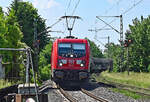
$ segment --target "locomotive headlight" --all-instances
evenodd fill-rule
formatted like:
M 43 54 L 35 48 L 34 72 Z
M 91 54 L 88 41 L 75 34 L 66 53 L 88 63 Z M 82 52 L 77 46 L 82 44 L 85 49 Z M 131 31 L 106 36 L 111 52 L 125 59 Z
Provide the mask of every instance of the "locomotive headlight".
M 76 64 L 78 64 L 82 67 L 86 66 L 85 65 L 85 61 L 83 60 L 78 60 L 77 59 Z
M 73 57 L 72 53 L 70 56 L 71 57 Z
M 59 62 L 59 66 L 62 66 L 64 64 L 60 63 Z
M 85 65 L 81 63 L 80 66 L 83 67 Z

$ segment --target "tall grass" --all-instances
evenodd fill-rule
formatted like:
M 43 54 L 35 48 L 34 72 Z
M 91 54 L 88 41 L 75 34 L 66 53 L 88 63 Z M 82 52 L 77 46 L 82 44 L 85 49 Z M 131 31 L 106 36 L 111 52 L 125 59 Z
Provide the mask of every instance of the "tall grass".
M 120 83 L 132 85 L 144 88 L 150 88 L 150 73 L 140 73 L 130 72 L 129 76 L 127 73 L 128 72 L 120 73 L 112 73 L 104 72 L 100 75 L 102 75 L 102 77 L 107 79 L 108 80 Z
M 9 81 L 7 80 L 0 79 L 0 89 L 3 88 L 8 87 L 6 86 L 11 86 L 13 84 L 11 82 L 7 82 Z
M 107 72 L 103 72 L 98 76 L 94 75 L 93 77 L 98 81 L 106 81 L 103 79 L 110 80 L 108 81 L 124 84 L 126 84 L 139 87 L 144 88 L 150 88 L 150 73 L 139 73 L 131 72 L 130 71 L 129 76 L 127 72 L 119 73 L 115 73 L 113 72 L 109 73 L 106 71 Z M 122 90 L 114 88 L 115 89 L 111 89 L 114 91 L 119 92 L 127 96 L 131 97 L 135 99 L 143 98 L 146 96 L 141 96 L 135 93 L 124 90 Z

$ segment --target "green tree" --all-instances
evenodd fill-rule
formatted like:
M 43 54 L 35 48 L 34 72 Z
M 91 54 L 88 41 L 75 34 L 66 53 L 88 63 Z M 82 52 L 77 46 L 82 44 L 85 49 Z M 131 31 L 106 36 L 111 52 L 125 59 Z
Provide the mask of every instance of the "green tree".
M 0 9 L 0 47 L 3 47 L 7 45 L 6 42 L 8 41 L 5 39 L 5 35 L 7 31 L 6 23 L 6 19 L 3 12 L 1 6 Z
M 104 53 L 107 57 L 109 52 L 109 58 L 113 59 L 113 71 L 116 72 L 120 72 L 125 70 L 124 66 L 121 70 L 120 68 L 121 60 L 120 61 L 121 57 L 120 59 L 122 52 L 121 54 L 122 50 L 121 52 L 121 46 L 118 44 L 111 43 L 108 45 L 109 44 L 106 45 L 108 49 L 105 50 Z
M 22 42 L 26 43 L 27 45 L 33 49 L 34 49 L 34 53 L 33 57 L 34 61 L 33 64 L 36 72 L 38 73 L 38 57 L 39 57 L 38 55 L 40 51 L 44 48 L 47 43 L 48 45 L 49 40 L 48 33 L 46 31 L 46 26 L 45 19 L 44 19 L 38 14 L 38 10 L 35 8 L 34 8 L 32 4 L 28 2 L 21 2 L 17 0 L 14 0 L 11 5 L 10 7 L 10 11 L 9 12 L 12 10 L 16 11 L 15 12 L 16 17 L 24 36 L 22 40 Z M 36 37 L 35 34 L 37 34 L 37 38 Z M 36 41 L 35 40 L 35 39 L 38 39 Z M 42 34 L 40 33 L 43 32 Z
M 40 79 L 43 80 L 48 80 L 49 79 L 51 75 L 50 76 L 51 72 L 51 68 L 50 70 L 51 66 L 51 63 L 50 65 L 51 61 L 51 52 L 52 48 L 51 50 L 52 46 L 52 41 L 50 41 L 49 44 L 46 45 L 44 49 L 40 52 L 40 56 L 39 59 L 40 57 L 39 61 L 39 65 Z
M 91 54 L 92 57 L 103 58 L 104 56 L 102 53 L 102 52 L 95 43 L 87 38 L 84 39 L 87 39 L 90 45 L 90 49 L 91 51 L 90 50 Z
M 130 33 L 126 33 L 127 39 L 131 39 L 132 40 L 132 44 L 129 47 L 129 56 L 130 70 L 138 72 L 146 72 L 148 71 L 148 67 L 150 62 L 150 52 L 149 54 L 150 50 L 150 16 L 147 18 L 143 18 L 143 16 L 141 16 L 141 20 L 138 20 L 137 18 L 133 20 L 133 25 L 129 25 L 130 31 L 129 29 Z
M 143 18 L 143 16 L 142 15 L 141 20 L 138 20 L 137 18 L 133 20 L 133 25 L 129 25 L 129 27 L 130 29 L 126 31 L 125 36 L 125 40 L 130 40 L 132 41 L 128 48 L 129 52 L 129 56 L 127 61 L 127 48 L 124 48 L 123 68 L 121 70 L 120 67 L 120 58 L 122 53 L 121 52 L 121 47 L 120 45 L 116 45 L 112 43 L 110 45 L 106 45 L 108 48 L 109 49 L 105 51 L 105 54 L 108 54 L 109 51 L 110 58 L 114 59 L 113 60 L 113 64 L 114 68 L 113 70 L 116 72 L 125 71 L 129 68 L 130 71 L 141 72 L 146 72 L 150 71 L 150 53 L 150 24 L 150 16 L 147 18 Z
M 17 20 L 21 28 L 21 32 L 22 31 L 24 36 L 22 40 L 24 42 L 29 46 L 32 48 L 33 48 L 34 42 L 33 44 L 34 38 L 34 34 L 35 30 L 34 28 L 38 29 L 37 30 L 37 34 L 39 34 L 41 32 L 45 31 L 46 28 L 45 19 L 41 18 L 36 8 L 34 8 L 32 4 L 28 2 L 18 2 L 18 0 L 14 0 L 11 5 L 9 13 L 12 10 L 16 11 L 15 12 L 15 14 L 17 18 Z M 48 34 L 45 32 L 40 35 L 38 35 L 38 40 L 40 40 L 40 44 L 39 46 L 41 51 L 43 49 L 41 48 L 45 48 L 44 47 L 49 41 Z
M 0 47 L 9 48 L 19 48 L 24 46 L 23 42 L 22 44 L 21 41 L 21 40 L 23 36 L 22 32 L 20 30 L 18 23 L 16 22 L 17 20 L 15 14 L 16 13 L 12 10 L 7 16 L 4 16 L 4 14 L 1 9 L 0 7 L 0 30 L 1 28 L 0 33 Z M 4 55 L 3 60 L 3 61 L 16 63 L 17 61 L 17 57 L 19 57 L 19 53 L 15 52 L 5 51 L 1 51 L 0 54 Z M 19 72 L 20 70 L 19 65 L 15 65 L 11 66 L 8 66 L 8 68 L 6 68 L 6 77 L 12 75 L 11 77 L 17 77 L 19 76 Z M 13 73 L 13 75 L 8 73 L 11 73 L 9 72 Z

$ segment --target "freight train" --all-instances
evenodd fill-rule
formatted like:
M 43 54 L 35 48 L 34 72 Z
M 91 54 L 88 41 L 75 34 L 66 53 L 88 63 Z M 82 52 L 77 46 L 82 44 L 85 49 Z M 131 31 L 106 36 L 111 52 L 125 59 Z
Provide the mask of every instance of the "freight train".
M 53 43 L 51 57 L 51 65 L 52 79 L 56 82 L 64 82 L 68 81 L 72 83 L 75 82 L 85 82 L 87 81 L 89 77 L 90 67 L 90 46 L 87 40 L 85 39 L 78 39 L 72 36 L 69 36 L 65 38 L 56 39 Z
M 99 58 L 91 57 L 90 71 L 90 73 L 101 73 L 103 71 L 107 71 L 105 70 L 112 71 L 113 69 L 113 60 L 109 58 Z

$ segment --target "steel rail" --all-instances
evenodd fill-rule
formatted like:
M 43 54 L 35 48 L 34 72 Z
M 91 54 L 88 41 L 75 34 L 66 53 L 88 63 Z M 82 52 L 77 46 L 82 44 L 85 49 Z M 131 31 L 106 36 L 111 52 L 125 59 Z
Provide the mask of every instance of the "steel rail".
M 62 88 L 57 84 L 55 82 L 54 87 L 59 89 L 60 93 L 71 102 L 77 102 L 79 101 L 74 98 L 69 94 L 65 91 L 62 89 L 64 88 Z
M 113 85 L 117 86 L 115 85 L 122 87 L 126 87 L 134 89 L 137 89 L 145 91 L 149 91 L 150 93 L 150 89 L 146 88 L 143 88 L 136 86 L 124 84 L 119 83 L 110 81 L 105 79 L 106 78 L 102 79 L 107 82 L 109 82 L 107 83 Z
M 39 93 L 40 93 L 46 89 L 50 87 L 49 84 L 45 84 L 40 87 L 39 88 Z
M 77 102 L 79 101 L 74 98 L 69 94 L 61 88 L 59 87 L 61 93 L 71 102 Z
M 61 94 L 71 102 L 78 102 L 80 101 L 74 98 L 67 92 L 57 84 L 56 83 L 52 84 L 55 85 L 52 87 L 57 88 L 58 88 Z M 90 97 L 98 101 L 103 102 L 112 102 L 112 101 L 105 99 L 101 97 L 96 96 L 86 90 L 82 88 L 81 88 L 80 92 L 81 92 Z
M 145 96 L 150 96 L 150 94 L 138 91 L 132 90 L 133 89 L 124 88 L 116 87 L 119 89 L 125 90 L 138 94 Z
M 137 86 L 132 86 L 124 84 L 117 83 L 106 80 L 104 80 L 108 82 L 109 83 L 101 82 L 98 84 L 104 84 L 108 85 L 113 86 L 118 89 L 126 90 L 131 92 L 135 93 L 146 96 L 150 96 L 150 90 L 145 88 L 135 87 Z M 141 90 L 145 91 L 145 92 L 141 92 Z M 149 92 L 148 94 L 147 92 L 148 90 Z M 134 91 L 134 89 L 135 89 L 135 90 Z M 139 89 L 139 90 L 138 91 L 138 89 Z
M 101 102 L 112 102 L 108 100 L 101 97 L 98 97 L 94 95 L 86 90 L 82 88 L 81 87 L 81 92 L 82 92 L 87 95 Z

